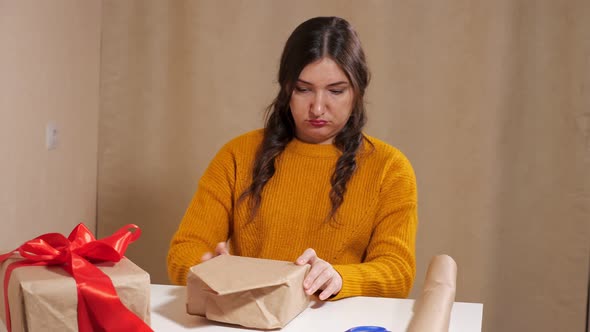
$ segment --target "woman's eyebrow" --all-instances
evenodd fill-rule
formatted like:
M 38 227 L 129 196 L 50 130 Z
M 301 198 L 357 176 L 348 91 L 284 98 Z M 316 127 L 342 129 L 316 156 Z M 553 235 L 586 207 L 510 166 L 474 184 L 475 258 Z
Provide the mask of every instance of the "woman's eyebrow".
M 328 87 L 338 86 L 339 85 L 346 85 L 350 84 L 346 81 L 337 81 L 339 82 L 335 82 L 328 85 Z
M 326 86 L 331 87 L 341 85 L 347 85 L 350 83 L 346 81 L 339 81 L 337 82 L 331 83 Z M 314 84 L 301 79 L 298 79 L 298 82 L 313 86 L 314 86 Z

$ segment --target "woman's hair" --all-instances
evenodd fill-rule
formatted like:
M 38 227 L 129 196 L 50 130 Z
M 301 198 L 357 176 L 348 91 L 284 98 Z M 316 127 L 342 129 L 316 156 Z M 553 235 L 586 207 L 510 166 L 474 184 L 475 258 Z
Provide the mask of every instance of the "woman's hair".
M 308 20 L 299 25 L 288 38 L 282 54 L 278 76 L 280 91 L 274 100 L 267 109 L 264 135 L 253 166 L 252 182 L 240 197 L 241 201 L 250 195 L 250 215 L 251 221 L 257 213 L 261 203 L 261 195 L 264 187 L 275 173 L 275 160 L 295 136 L 296 130 L 290 107 L 290 99 L 301 71 L 309 64 L 326 57 L 334 60 L 347 76 L 354 92 L 352 112 L 345 126 L 335 137 L 333 143 L 342 153 L 336 163 L 335 169 L 331 177 L 331 191 L 329 195 L 332 207 L 327 220 L 335 220 L 336 213 L 343 201 L 347 183 L 357 168 L 355 157 L 362 143 L 363 138 L 362 129 L 366 122 L 366 114 L 363 98 L 369 79 L 369 73 L 360 41 L 354 29 L 346 20 L 336 17 L 317 17 Z

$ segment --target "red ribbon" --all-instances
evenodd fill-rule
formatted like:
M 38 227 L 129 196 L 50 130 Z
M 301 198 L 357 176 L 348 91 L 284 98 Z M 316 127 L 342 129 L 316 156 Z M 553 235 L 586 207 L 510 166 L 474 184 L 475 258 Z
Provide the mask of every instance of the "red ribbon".
M 26 242 L 15 250 L 0 256 L 0 264 L 17 252 L 23 259 L 10 264 L 7 268 L 4 280 L 4 295 L 7 330 L 11 332 L 11 323 L 7 292 L 11 272 L 16 268 L 23 266 L 36 266 L 59 265 L 75 279 L 77 288 L 78 302 L 78 330 L 82 332 L 103 331 L 153 331 L 146 323 L 123 305 L 118 296 L 110 278 L 91 263 L 107 261 L 118 262 L 123 258 L 128 245 L 140 237 L 141 232 L 138 226 L 131 224 L 123 227 L 110 236 L 96 240 L 86 226 L 78 224 L 67 238 L 57 233 L 48 233 Z

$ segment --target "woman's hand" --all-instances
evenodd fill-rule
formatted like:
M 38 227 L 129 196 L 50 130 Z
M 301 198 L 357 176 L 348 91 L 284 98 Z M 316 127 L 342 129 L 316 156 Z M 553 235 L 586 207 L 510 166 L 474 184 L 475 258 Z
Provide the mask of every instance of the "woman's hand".
M 226 242 L 219 242 L 216 247 L 214 253 L 210 252 L 205 253 L 201 258 L 201 261 L 204 262 L 212 258 L 220 255 L 229 254 L 228 246 Z
M 323 290 L 319 295 L 319 300 L 325 300 L 331 296 L 336 294 L 341 290 L 343 281 L 340 275 L 332 266 L 332 265 L 318 257 L 314 249 L 308 248 L 304 252 L 296 261 L 295 264 L 300 265 L 310 264 L 311 268 L 306 277 L 303 283 L 304 290 L 309 296 L 319 290 Z

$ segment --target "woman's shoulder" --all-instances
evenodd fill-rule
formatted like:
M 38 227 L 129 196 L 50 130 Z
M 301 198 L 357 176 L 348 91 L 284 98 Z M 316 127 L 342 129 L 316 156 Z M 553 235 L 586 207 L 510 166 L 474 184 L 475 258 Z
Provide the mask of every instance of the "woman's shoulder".
M 222 149 L 232 151 L 243 152 L 257 149 L 263 138 L 264 129 L 257 129 L 247 132 L 235 137 L 227 142 Z
M 382 140 L 372 136 L 365 134 L 363 134 L 365 141 L 364 148 L 363 146 L 364 151 L 362 152 L 369 154 L 376 154 L 377 156 L 384 157 L 394 158 L 399 157 L 405 157 L 405 155 L 396 147 Z
M 404 153 L 396 147 L 380 139 L 364 134 L 365 142 L 363 146 L 363 155 L 367 157 L 367 158 L 385 166 L 398 166 L 394 168 L 412 168 L 411 163 Z
M 263 130 L 252 130 L 254 131 L 247 132 L 233 138 L 226 142 L 217 152 L 212 161 L 213 164 L 224 165 L 233 165 L 234 167 L 237 165 L 250 165 L 251 161 L 254 159 L 259 145 L 263 137 Z

